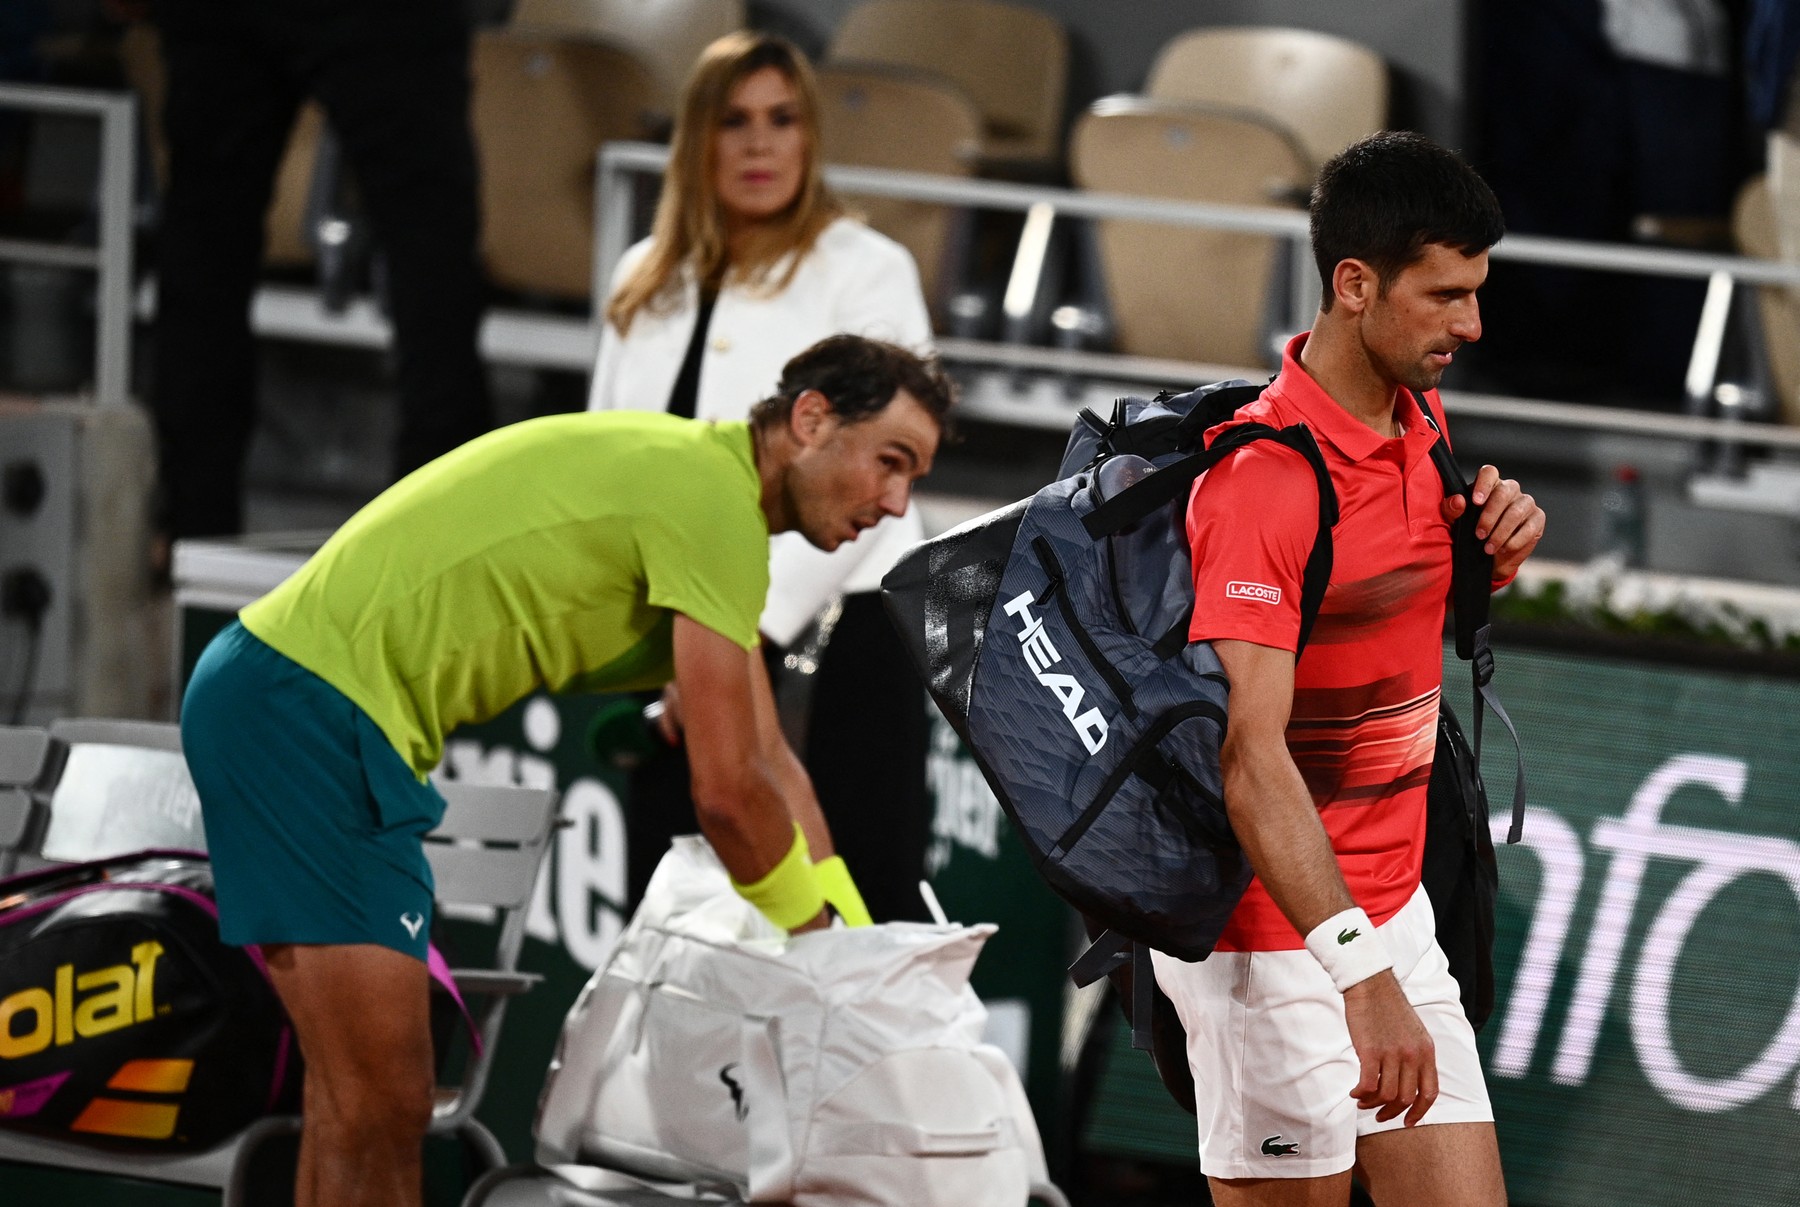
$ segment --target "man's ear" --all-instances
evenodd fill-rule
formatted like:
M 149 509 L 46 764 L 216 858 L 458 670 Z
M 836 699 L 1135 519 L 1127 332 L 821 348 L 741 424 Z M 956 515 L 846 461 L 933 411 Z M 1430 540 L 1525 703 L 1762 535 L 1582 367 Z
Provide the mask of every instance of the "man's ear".
M 1343 307 L 1351 313 L 1361 314 L 1379 293 L 1379 276 L 1367 262 L 1353 258 L 1347 258 L 1338 262 L 1332 273 L 1334 305 Z
M 828 427 L 828 422 L 835 414 L 828 397 L 816 389 L 808 389 L 801 392 L 796 398 L 789 416 L 790 433 L 801 446 L 809 446 L 815 443 Z

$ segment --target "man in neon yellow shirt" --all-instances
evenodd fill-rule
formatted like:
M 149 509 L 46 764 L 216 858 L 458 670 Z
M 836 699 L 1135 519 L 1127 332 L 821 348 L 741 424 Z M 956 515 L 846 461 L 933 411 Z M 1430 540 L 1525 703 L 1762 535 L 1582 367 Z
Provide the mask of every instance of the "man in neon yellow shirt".
M 420 840 L 440 819 L 444 803 L 426 779 L 451 729 L 491 717 L 534 690 L 616 690 L 676 683 L 681 696 L 699 823 L 741 892 L 778 925 L 797 931 L 827 925 L 833 913 L 860 924 L 868 915 L 832 843 L 805 772 L 781 736 L 757 640 L 771 532 L 795 530 L 828 551 L 907 506 L 913 482 L 928 471 L 954 391 L 935 364 L 879 341 L 839 335 L 790 360 L 777 392 L 741 423 L 701 423 L 643 411 L 548 416 L 489 433 L 413 473 L 354 515 L 291 579 L 249 607 L 204 652 L 183 703 L 183 743 L 201 797 L 226 942 L 260 944 L 307 1061 L 299 1205 L 417 1204 L 432 1085 L 425 954 L 433 888 Z

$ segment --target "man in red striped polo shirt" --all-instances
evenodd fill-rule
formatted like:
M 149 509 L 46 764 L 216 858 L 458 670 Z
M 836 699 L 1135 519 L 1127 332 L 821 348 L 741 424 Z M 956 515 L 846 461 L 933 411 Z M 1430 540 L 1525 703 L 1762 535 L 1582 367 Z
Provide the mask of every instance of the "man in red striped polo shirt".
M 1435 387 L 1457 349 L 1481 336 L 1476 293 L 1504 224 L 1492 192 L 1459 157 L 1419 136 L 1386 131 L 1350 146 L 1324 167 L 1311 204 L 1312 236 L 1324 297 L 1312 331 L 1290 341 L 1278 379 L 1233 421 L 1308 425 L 1322 450 L 1340 505 L 1330 583 L 1303 657 L 1296 659 L 1301 574 L 1317 530 L 1317 484 L 1301 456 L 1269 441 L 1249 445 L 1196 483 L 1188 514 L 1197 595 L 1190 638 L 1212 642 L 1231 680 L 1231 723 L 1222 752 L 1229 817 L 1257 875 L 1210 959 L 1194 965 L 1156 956 L 1157 977 L 1184 1020 L 1197 1083 L 1201 1163 L 1218 1204 L 1345 1204 L 1353 1170 L 1379 1204 L 1497 1206 L 1506 1200 L 1489 1102 L 1457 987 L 1436 944 L 1430 904 L 1420 886 L 1426 795 L 1435 745 L 1445 609 L 1451 576 L 1451 523 L 1465 503 L 1446 499 L 1429 451 L 1438 435 L 1420 412 L 1419 396 L 1444 425 Z M 1542 536 L 1545 515 L 1517 484 L 1484 465 L 1473 487 L 1479 533 L 1495 556 L 1496 585 L 1508 581 Z

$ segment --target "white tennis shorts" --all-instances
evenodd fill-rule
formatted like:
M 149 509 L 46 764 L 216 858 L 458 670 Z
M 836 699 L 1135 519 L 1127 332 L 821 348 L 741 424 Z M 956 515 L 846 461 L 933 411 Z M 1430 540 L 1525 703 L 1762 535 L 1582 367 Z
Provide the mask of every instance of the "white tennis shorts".
M 1352 1168 L 1358 1137 L 1402 1127 L 1405 1114 L 1378 1124 L 1375 1110 L 1361 1110 L 1349 1095 L 1361 1072 L 1348 1032 L 1341 995 L 1313 955 L 1302 949 L 1270 952 L 1217 952 L 1201 962 L 1191 964 L 1154 952 L 1157 981 L 1175 1005 L 1188 1036 L 1188 1057 L 1195 1076 L 1200 1166 L 1205 1175 L 1224 1179 L 1328 1176 Z M 1422 887 L 1405 906 L 1378 929 L 1394 962 L 1394 972 L 1435 1042 L 1440 1095 L 1419 1125 L 1492 1121 L 1493 1115 L 1470 1026 L 1461 1008 L 1458 987 L 1435 940 L 1435 922 L 1429 900 Z

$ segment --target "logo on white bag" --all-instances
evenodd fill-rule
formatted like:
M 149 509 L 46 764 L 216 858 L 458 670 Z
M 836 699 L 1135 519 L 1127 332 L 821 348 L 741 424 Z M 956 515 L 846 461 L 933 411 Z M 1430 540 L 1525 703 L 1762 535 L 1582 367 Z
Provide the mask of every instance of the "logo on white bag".
M 1018 618 L 1023 626 L 1017 634 L 1027 664 L 1036 675 L 1038 682 L 1059 698 L 1062 710 L 1090 754 L 1098 754 L 1105 744 L 1108 734 L 1108 724 L 1097 706 L 1079 712 L 1087 692 L 1073 676 L 1061 673 L 1051 673 L 1048 668 L 1061 662 L 1061 657 L 1045 631 L 1042 619 L 1031 614 L 1031 606 L 1035 601 L 1030 591 L 1021 593 L 1003 606 L 1005 612 Z
M 1280 604 L 1282 596 L 1280 588 L 1258 583 L 1243 581 L 1231 581 L 1226 584 L 1225 594 L 1227 598 L 1251 600 L 1273 605 Z
M 732 1071 L 738 1067 L 737 1061 L 721 1067 L 718 1077 L 729 1089 L 733 1104 L 734 1117 L 741 1122 L 747 1118 L 748 1106 L 745 1100 L 742 1086 L 732 1075 Z

